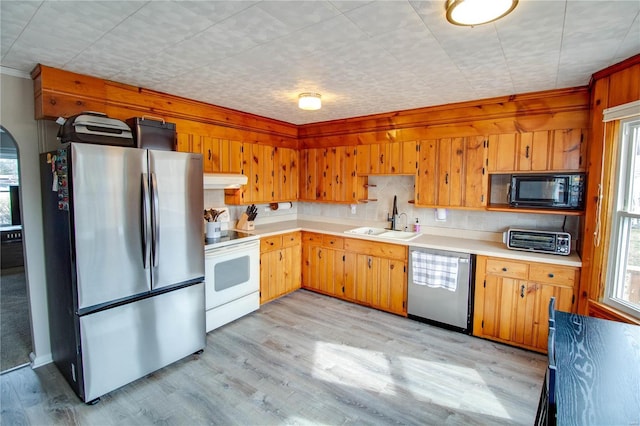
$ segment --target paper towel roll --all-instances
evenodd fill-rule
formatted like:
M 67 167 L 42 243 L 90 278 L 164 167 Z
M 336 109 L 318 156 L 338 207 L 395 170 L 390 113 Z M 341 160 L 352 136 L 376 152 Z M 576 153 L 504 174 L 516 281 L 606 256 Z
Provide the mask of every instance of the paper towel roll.
M 292 207 L 292 202 L 283 202 L 279 203 L 270 203 L 270 209 L 273 210 L 284 210 L 291 209 Z

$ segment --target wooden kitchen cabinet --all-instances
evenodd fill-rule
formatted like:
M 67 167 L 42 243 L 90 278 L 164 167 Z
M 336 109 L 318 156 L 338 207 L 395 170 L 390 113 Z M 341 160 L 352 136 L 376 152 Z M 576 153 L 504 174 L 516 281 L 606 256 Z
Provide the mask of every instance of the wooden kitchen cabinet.
M 345 238 L 344 243 L 345 251 L 355 256 L 345 260 L 345 298 L 367 306 L 401 315 L 406 316 L 407 272 L 407 247 L 402 245 L 373 242 L 364 240 Z
M 407 141 L 403 142 L 391 142 L 363 145 L 358 146 L 357 161 L 357 169 L 359 174 L 364 175 L 413 175 L 416 171 L 416 161 L 417 157 L 416 148 L 416 141 Z
M 302 279 L 302 287 L 332 296 L 343 297 L 344 293 L 344 263 L 343 238 L 314 233 L 303 232 Z
M 415 202 L 417 206 L 426 207 L 456 207 L 479 208 L 483 207 L 487 204 L 488 178 L 485 167 L 486 157 L 486 140 L 482 137 L 468 137 L 466 138 L 448 138 L 420 141 L 418 145 L 418 168 L 416 178 L 416 193 Z
M 474 335 L 545 353 L 547 347 L 548 325 L 548 304 L 551 297 L 556 297 L 556 309 L 569 312 L 575 312 L 575 294 L 578 288 L 579 268 L 542 263 L 478 256 L 476 270 L 476 283 L 474 313 Z
M 282 296 L 301 288 L 301 232 L 293 232 L 260 239 L 261 241 L 260 274 L 260 300 L 261 304 Z
M 393 313 L 406 316 L 407 270 L 407 246 L 339 237 L 315 233 L 304 232 L 302 239 L 303 243 L 302 254 L 302 287 L 314 291 Z
M 280 148 L 276 147 L 274 150 L 274 172 L 273 201 L 296 201 L 298 198 L 298 154 L 296 150 L 287 148 Z
M 586 130 L 578 129 L 563 129 L 557 130 L 502 134 L 489 136 L 488 159 L 487 167 L 489 173 L 537 172 L 558 171 L 585 171 L 583 160 L 585 146 L 584 142 Z
M 177 133 L 177 151 L 184 152 L 198 153 L 202 153 L 202 141 L 200 135 L 192 133 Z
M 300 152 L 300 181 L 299 186 L 300 200 L 309 201 L 318 201 L 355 204 L 360 200 L 367 198 L 366 182 L 367 178 L 363 176 L 359 176 L 357 172 L 357 158 L 359 147 L 353 146 L 340 146 L 331 148 L 305 149 Z

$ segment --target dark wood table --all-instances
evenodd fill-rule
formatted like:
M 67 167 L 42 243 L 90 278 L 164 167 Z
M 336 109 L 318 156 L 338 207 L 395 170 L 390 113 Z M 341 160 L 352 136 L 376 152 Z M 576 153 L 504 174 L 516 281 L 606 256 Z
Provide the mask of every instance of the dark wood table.
M 640 326 L 626 324 L 579 315 L 556 311 L 556 349 L 557 383 L 556 392 L 558 425 L 640 425 Z

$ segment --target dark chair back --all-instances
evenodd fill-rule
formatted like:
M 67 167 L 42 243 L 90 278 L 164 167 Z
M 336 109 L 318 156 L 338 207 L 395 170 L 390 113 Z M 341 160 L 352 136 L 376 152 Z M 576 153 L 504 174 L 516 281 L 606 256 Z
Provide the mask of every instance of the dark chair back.
M 551 297 L 549 303 L 548 311 L 549 321 L 549 328 L 554 328 L 555 326 L 555 297 Z

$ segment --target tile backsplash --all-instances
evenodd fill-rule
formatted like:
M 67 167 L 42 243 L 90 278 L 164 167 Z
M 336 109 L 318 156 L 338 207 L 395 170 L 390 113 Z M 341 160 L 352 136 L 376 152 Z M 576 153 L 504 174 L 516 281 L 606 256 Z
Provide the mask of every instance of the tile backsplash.
M 294 202 L 289 210 L 264 211 L 268 204 L 258 205 L 259 211 L 257 222 L 276 222 L 280 220 L 290 220 L 300 216 L 317 218 L 321 217 L 334 222 L 341 219 L 351 222 L 358 222 L 364 224 L 385 222 L 392 209 L 394 194 L 397 198 L 398 211 L 401 215 L 398 226 L 413 225 L 417 218 L 423 227 L 462 230 L 490 232 L 502 232 L 510 227 L 533 229 L 547 229 L 558 230 L 562 228 L 566 216 L 560 215 L 481 211 L 471 210 L 446 209 L 446 221 L 436 221 L 436 210 L 431 208 L 421 208 L 409 203 L 414 197 L 414 176 L 369 176 L 369 198 L 377 201 L 356 205 L 354 215 L 350 205 L 322 203 Z M 224 206 L 224 190 L 204 190 L 205 208 Z M 579 217 L 569 216 L 566 221 L 565 228 L 576 239 L 580 225 Z M 232 221 L 236 220 L 247 207 L 241 206 L 228 206 Z

